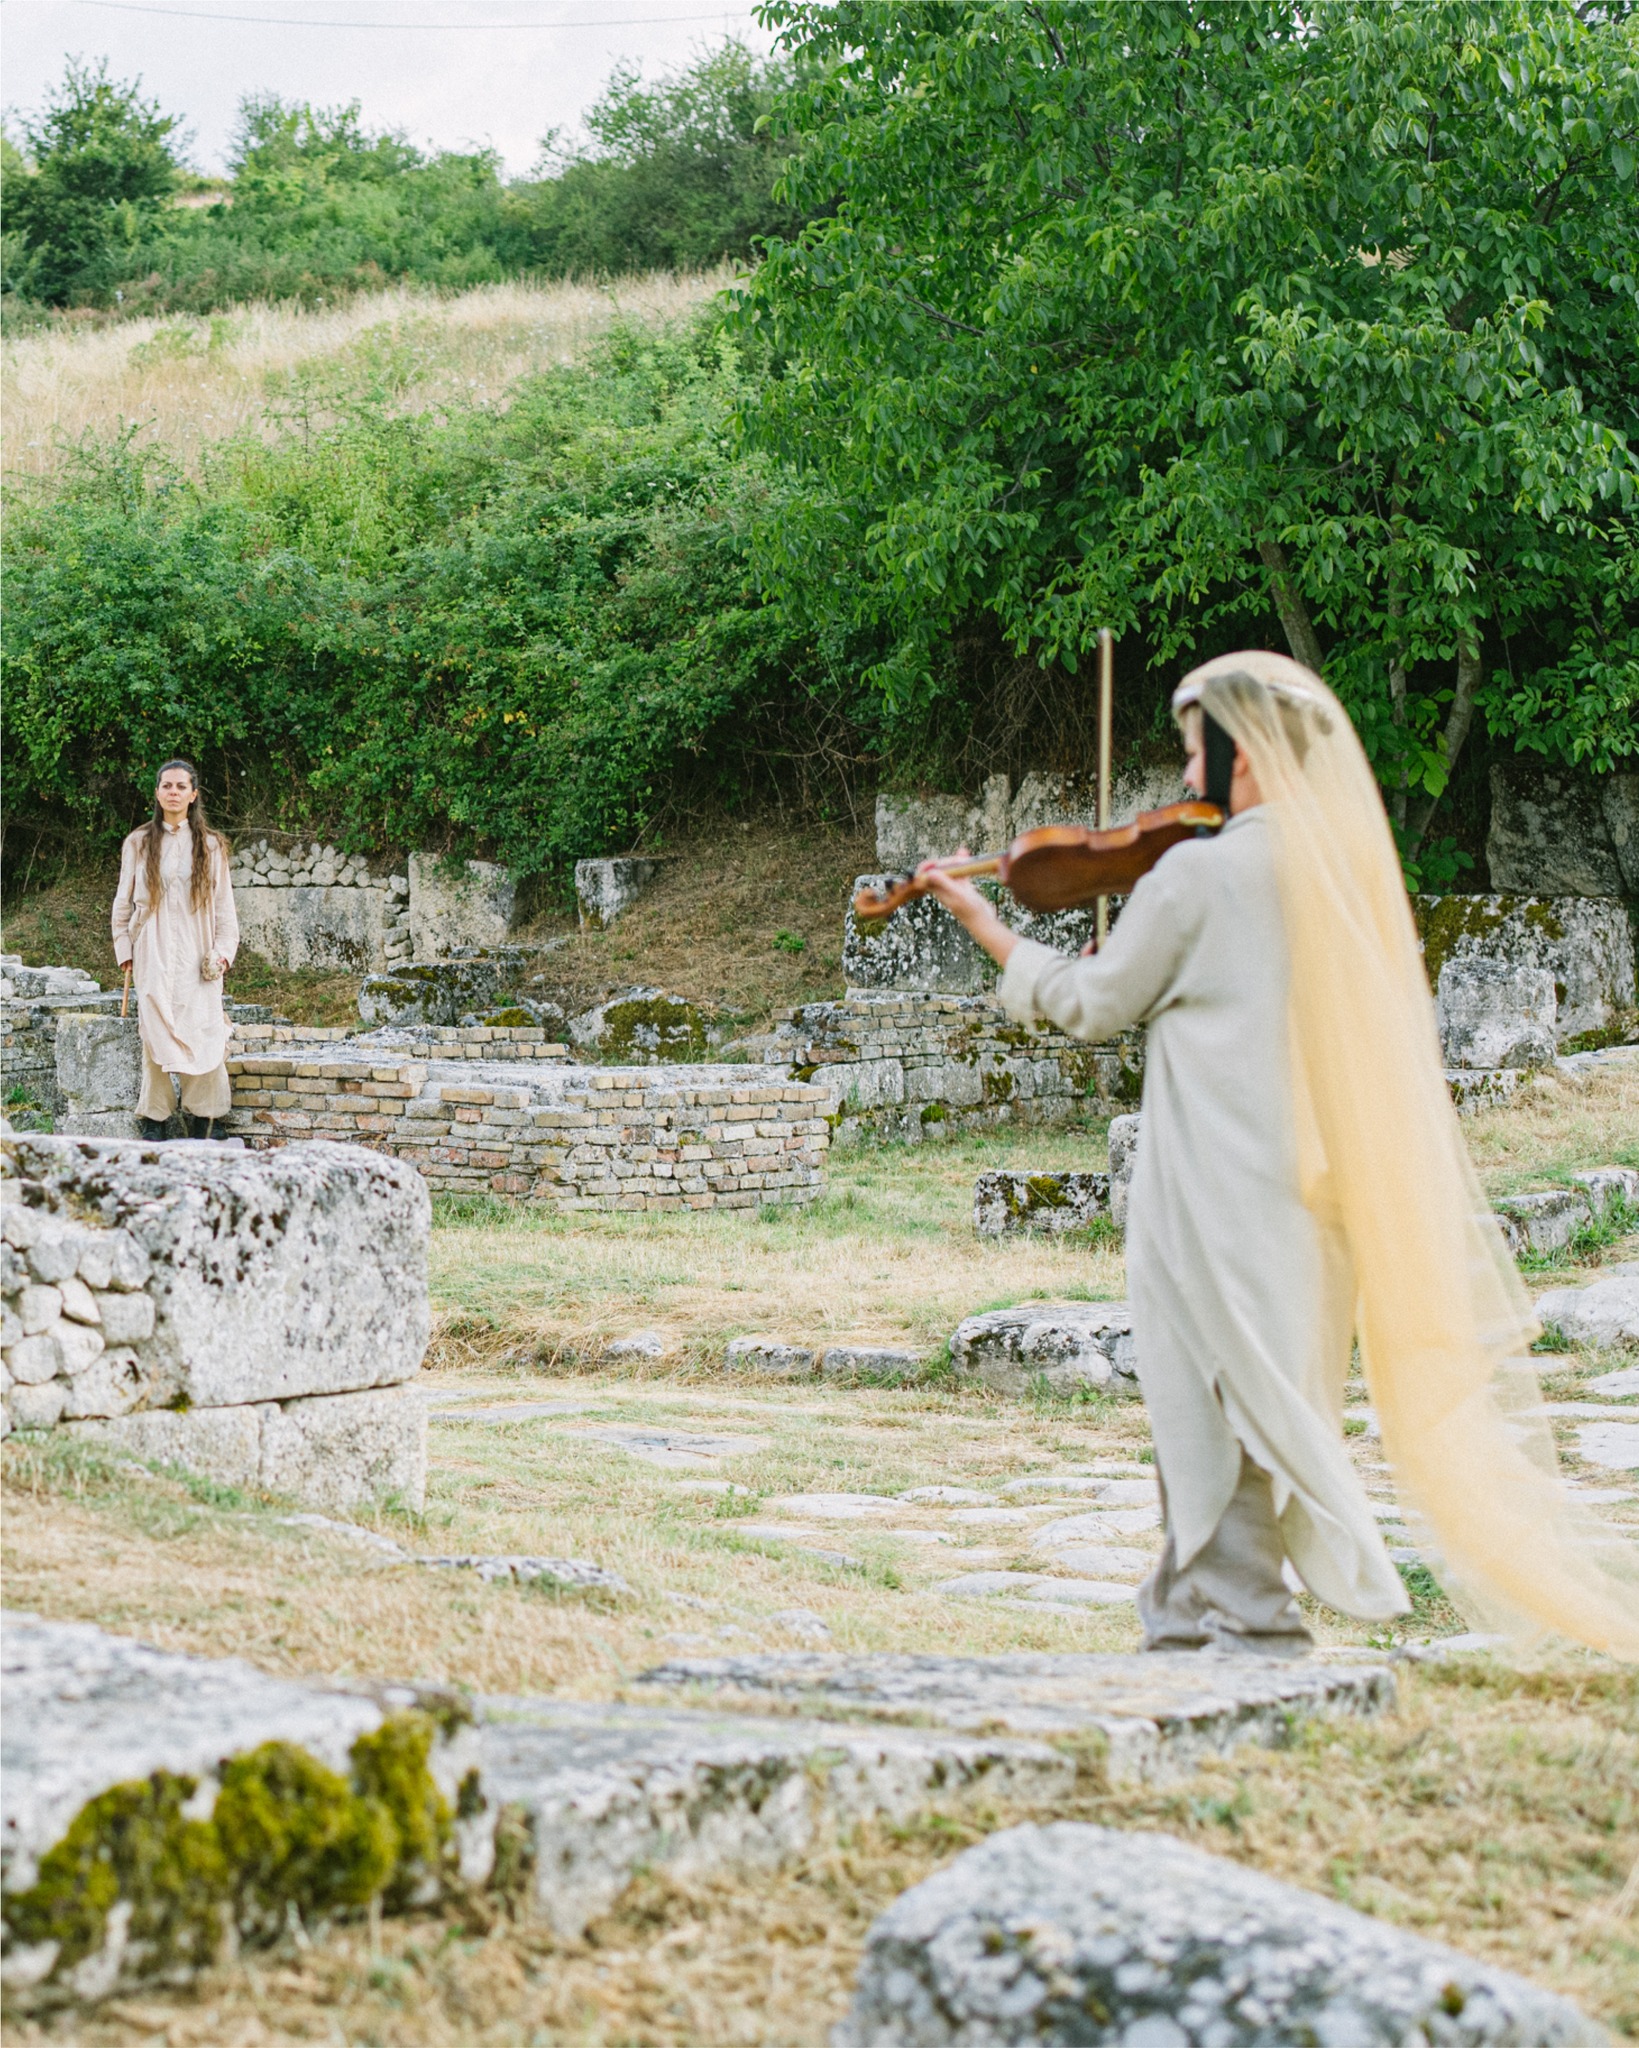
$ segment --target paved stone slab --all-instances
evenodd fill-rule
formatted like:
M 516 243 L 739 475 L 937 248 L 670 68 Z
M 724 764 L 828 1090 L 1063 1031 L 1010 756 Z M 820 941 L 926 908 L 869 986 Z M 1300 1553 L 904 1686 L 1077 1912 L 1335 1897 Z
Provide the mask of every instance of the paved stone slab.
M 765 1870 L 805 1853 L 823 1834 L 874 1815 L 902 1819 L 930 1802 L 982 1787 L 991 1798 L 1050 1801 L 1070 1792 L 1074 1761 L 1041 1742 L 820 1723 L 800 1718 L 758 1719 L 729 1713 L 499 1699 L 485 1701 L 479 1739 L 484 1790 L 492 1802 L 523 1809 L 534 1840 L 533 1903 L 560 1935 L 575 1936 L 611 1905 L 637 1871 L 661 1866 L 681 1876 Z
M 1287 1739 L 1292 1722 L 1320 1715 L 1374 1715 L 1393 1707 L 1396 1686 L 1391 1670 L 1381 1666 L 1331 1667 L 1307 1661 L 1281 1665 L 1257 1658 L 1194 1654 L 1168 1655 L 1027 1654 L 987 1657 L 789 1653 L 666 1662 L 641 1675 L 640 1684 L 797 1701 L 812 1709 L 917 1719 L 975 1731 L 1000 1727 L 1022 1735 L 1097 1735 L 1107 1743 L 1107 1766 L 1112 1782 L 1161 1780 L 1192 1768 L 1200 1757 L 1222 1753 L 1243 1740 L 1276 1747 Z
M 951 1340 L 951 1364 L 957 1381 L 982 1384 L 1008 1395 L 1028 1395 L 1038 1383 L 1059 1394 L 1089 1387 L 1113 1394 L 1138 1397 L 1130 1311 L 1127 1303 L 1030 1303 L 968 1318 L 959 1325 Z
M 897 1899 L 870 1930 L 850 2016 L 834 2033 L 835 2048 L 1060 2048 L 1095 2042 L 1140 2048 L 1396 2048 L 1415 2041 L 1453 2048 L 1594 2048 L 1608 2037 L 1568 2003 L 1509 1973 L 1163 1836 L 1063 1822 L 1009 1829 L 988 1839 Z
M 1639 1423 L 1606 1423 L 1583 1424 L 1577 1431 L 1580 1454 L 1588 1462 L 1610 1470 L 1639 1470 Z
M 645 1462 L 673 1469 L 705 1469 L 729 1458 L 753 1454 L 769 1448 L 772 1440 L 764 1437 L 611 1426 L 576 1429 L 575 1434 L 618 1447 Z

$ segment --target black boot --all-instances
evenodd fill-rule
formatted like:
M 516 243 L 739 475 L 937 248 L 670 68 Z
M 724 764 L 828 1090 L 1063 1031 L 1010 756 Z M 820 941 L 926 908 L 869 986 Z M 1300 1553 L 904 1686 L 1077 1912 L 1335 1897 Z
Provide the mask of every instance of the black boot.
M 187 1122 L 190 1137 L 196 1140 L 214 1140 L 220 1135 L 219 1128 L 221 1120 L 211 1118 L 188 1115 Z
M 140 1136 L 145 1140 L 151 1142 L 160 1142 L 165 1140 L 168 1126 L 166 1121 L 139 1116 L 137 1120 Z

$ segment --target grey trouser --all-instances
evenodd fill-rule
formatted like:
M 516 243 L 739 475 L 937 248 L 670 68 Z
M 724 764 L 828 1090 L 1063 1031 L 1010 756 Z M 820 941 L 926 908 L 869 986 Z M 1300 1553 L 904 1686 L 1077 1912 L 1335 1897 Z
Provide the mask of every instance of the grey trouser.
M 1243 1453 L 1239 1483 L 1212 1537 L 1183 1570 L 1178 1569 L 1170 1528 L 1159 1564 L 1138 1589 L 1138 1606 L 1148 1651 L 1218 1647 L 1292 1656 L 1312 1647 L 1313 1640 L 1283 1576 L 1284 1546 L 1274 1512 L 1270 1478 Z
M 231 1108 L 231 1081 L 224 1062 L 209 1074 L 185 1074 L 179 1076 L 182 1109 L 186 1114 L 211 1119 L 226 1118 Z M 137 1116 L 159 1122 L 168 1121 L 177 1109 L 177 1090 L 172 1078 L 152 1058 L 144 1047 L 142 1084 L 136 1109 Z

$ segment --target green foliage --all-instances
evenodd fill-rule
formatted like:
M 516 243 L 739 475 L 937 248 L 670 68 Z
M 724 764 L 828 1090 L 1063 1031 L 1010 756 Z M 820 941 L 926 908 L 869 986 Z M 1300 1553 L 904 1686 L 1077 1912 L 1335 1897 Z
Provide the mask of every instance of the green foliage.
M 761 569 L 784 602 L 822 634 L 886 636 L 874 681 L 891 702 L 929 701 L 951 685 L 942 650 L 968 620 L 990 619 L 1016 650 L 1074 672 L 1101 624 L 1136 633 L 1163 660 L 1265 634 L 1278 615 L 1294 651 L 1324 667 L 1352 709 L 1412 851 L 1478 708 L 1496 733 L 1600 769 L 1639 747 L 1639 616 L 1634 605 L 1639 296 L 1632 255 L 1639 89 L 1632 18 L 1559 0 L 1204 1 L 999 9 L 970 0 L 910 11 L 881 0 L 776 0 L 768 12 L 802 71 L 780 114 L 798 143 L 782 191 L 811 224 L 771 250 L 741 299 L 742 330 L 770 336 L 781 372 L 745 394 L 748 440 L 799 476 L 760 533 Z
M 407 338 L 383 327 L 321 395 L 340 424 L 312 426 L 300 388 L 283 394 L 290 427 L 271 444 L 249 438 L 219 447 L 196 484 L 122 443 L 85 453 L 59 488 L 15 505 L 6 526 L 5 720 L 11 813 L 110 838 L 136 821 L 156 762 L 184 748 L 217 791 L 251 785 L 326 811 L 354 845 L 484 842 L 525 873 L 623 845 L 684 798 L 739 798 L 777 768 L 785 723 L 819 713 L 835 693 L 806 648 L 750 588 L 746 537 L 773 495 L 758 463 L 731 453 L 729 413 L 749 372 L 710 322 L 674 336 L 619 329 L 586 363 L 523 383 L 508 411 L 394 418 L 392 362 Z
M 178 184 L 177 120 L 140 96 L 139 83 L 110 82 L 105 62 L 93 68 L 72 59 L 39 116 L 22 124 L 32 165 L 10 144 L 5 153 L 3 196 L 6 224 L 6 291 L 59 303 L 78 290 L 95 290 L 120 269 L 120 255 L 139 243 Z
M 33 163 L 8 143 L 4 167 L 8 300 L 207 312 L 250 298 L 316 303 L 400 278 L 453 289 L 522 274 L 603 275 L 749 259 L 760 236 L 796 232 L 802 218 L 773 195 L 785 150 L 765 119 L 790 71 L 729 40 L 684 71 L 646 85 L 632 68 L 618 67 L 587 119 L 592 145 L 576 155 L 557 154 L 553 136 L 537 175 L 507 185 L 492 151 L 422 153 L 400 133 L 366 131 L 357 102 L 327 110 L 260 92 L 242 101 L 227 180 L 214 205 L 168 205 L 182 181 L 171 140 L 177 124 L 127 86 L 72 65 L 40 120 L 24 129 Z

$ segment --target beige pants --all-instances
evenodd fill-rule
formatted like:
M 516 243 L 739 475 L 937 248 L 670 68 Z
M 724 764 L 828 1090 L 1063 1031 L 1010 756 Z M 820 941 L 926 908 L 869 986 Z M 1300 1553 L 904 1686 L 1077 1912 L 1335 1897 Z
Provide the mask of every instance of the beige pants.
M 145 1048 L 142 1085 L 136 1110 L 139 1117 L 159 1122 L 167 1121 L 177 1111 L 176 1081 L 180 1083 L 181 1106 L 184 1114 L 211 1119 L 227 1117 L 231 1107 L 231 1082 L 224 1062 L 210 1073 L 170 1076 L 154 1061 Z
M 1243 1453 L 1239 1484 L 1213 1536 L 1182 1571 L 1176 1565 L 1173 1538 L 1168 1533 L 1159 1565 L 1139 1588 L 1138 1603 L 1147 1649 L 1243 1649 L 1283 1655 L 1300 1654 L 1312 1647 L 1312 1638 L 1283 1575 L 1284 1547 L 1274 1512 L 1270 1478 Z

